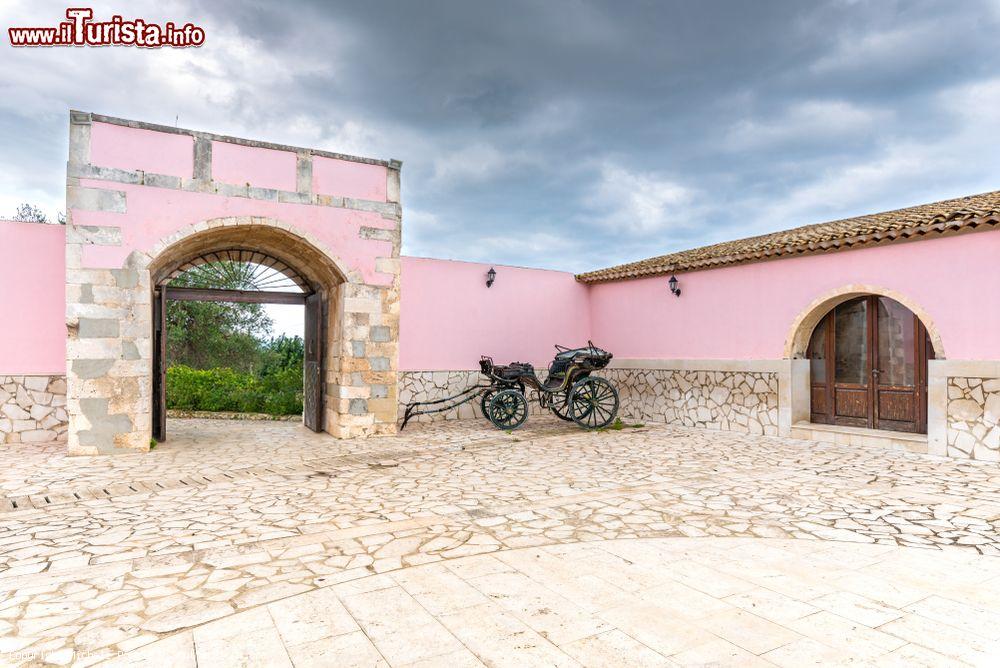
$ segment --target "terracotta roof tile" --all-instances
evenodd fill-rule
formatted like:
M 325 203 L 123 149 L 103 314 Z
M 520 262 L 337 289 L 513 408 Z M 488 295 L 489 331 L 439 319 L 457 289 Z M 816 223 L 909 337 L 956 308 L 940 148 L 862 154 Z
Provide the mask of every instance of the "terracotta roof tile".
M 783 257 L 827 252 L 986 226 L 1000 226 L 1000 190 L 982 194 L 948 200 L 880 213 L 804 226 L 788 230 L 688 250 L 576 275 L 579 281 L 589 283 L 611 281 L 756 262 Z

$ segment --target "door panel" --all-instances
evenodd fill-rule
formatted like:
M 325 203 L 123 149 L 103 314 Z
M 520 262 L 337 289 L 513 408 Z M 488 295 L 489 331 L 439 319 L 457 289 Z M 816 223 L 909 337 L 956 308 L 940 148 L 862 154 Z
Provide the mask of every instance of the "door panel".
M 305 308 L 305 330 L 304 345 L 305 349 L 304 366 L 304 423 L 307 428 L 319 432 L 324 430 L 324 416 L 323 339 L 322 297 L 315 293 L 306 297 Z
M 877 428 L 905 431 L 918 431 L 920 427 L 920 417 L 918 407 L 920 389 L 918 385 L 919 371 L 916 362 L 918 358 L 918 338 L 923 336 L 919 322 L 912 312 L 896 301 L 885 297 L 873 298 L 877 305 L 876 345 L 877 359 L 871 374 L 876 379 L 874 404 L 875 410 L 875 424 Z
M 870 403 L 869 372 L 870 358 L 868 312 L 868 302 L 864 297 L 846 302 L 836 307 L 833 314 L 833 390 L 835 399 L 833 421 L 838 424 L 853 426 L 870 426 Z
M 153 341 L 152 380 L 153 384 L 152 401 L 152 437 L 158 442 L 166 441 L 166 307 L 166 290 L 162 287 L 154 291 L 153 302 Z
M 850 387 L 844 387 L 839 385 L 835 388 L 836 396 L 836 402 L 835 406 L 837 418 L 860 418 L 867 421 L 869 410 L 868 388 L 864 386 Z
M 835 308 L 834 316 L 835 343 L 834 348 L 834 380 L 837 385 L 843 384 L 867 386 L 869 378 L 868 329 L 867 319 L 868 305 L 866 299 L 848 301 Z
M 831 423 L 833 398 L 829 370 L 832 346 L 832 337 L 831 330 L 832 314 L 828 314 L 814 329 L 807 352 L 807 356 L 810 361 L 811 387 L 811 400 L 810 417 L 811 421 L 819 423 Z

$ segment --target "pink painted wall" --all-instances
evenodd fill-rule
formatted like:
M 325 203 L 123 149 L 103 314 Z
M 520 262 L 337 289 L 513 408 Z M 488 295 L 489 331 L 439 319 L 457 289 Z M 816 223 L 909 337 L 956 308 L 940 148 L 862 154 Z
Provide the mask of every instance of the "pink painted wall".
M 499 364 L 517 360 L 538 363 L 551 361 L 556 343 L 571 346 L 586 345 L 590 329 L 587 287 L 577 282 L 571 273 L 496 265 L 497 277 L 491 289 L 484 286 L 489 264 L 409 257 L 402 257 L 399 369 L 403 371 L 476 369 L 481 355 L 491 355 Z
M 249 183 L 257 187 L 296 191 L 296 154 L 289 151 L 281 151 L 257 147 L 250 147 L 226 142 L 212 141 L 212 180 L 241 185 Z
M 593 340 L 620 358 L 711 359 L 777 359 L 783 356 L 785 340 L 797 315 L 813 301 L 831 291 L 850 284 L 866 284 L 893 290 L 906 296 L 925 311 L 939 330 L 947 359 L 1000 359 L 1000 272 L 996 271 L 1000 250 L 1000 230 L 815 256 L 781 260 L 677 275 L 683 295 L 676 299 L 669 291 L 666 277 L 593 285 L 590 300 Z
M 0 346 L 0 375 L 41 374 L 63 374 L 65 370 L 65 226 L 59 225 L 0 221 Z
M 376 271 L 376 258 L 391 256 L 391 242 L 359 238 L 360 227 L 393 228 L 395 223 L 376 213 L 330 207 L 276 202 L 85 179 L 80 185 L 125 192 L 127 213 L 116 213 L 73 210 L 74 224 L 121 227 L 123 243 L 119 246 L 86 246 L 83 251 L 83 265 L 95 268 L 120 268 L 132 250 L 149 251 L 163 238 L 191 225 L 212 218 L 244 215 L 272 217 L 305 232 L 340 259 L 345 270 L 356 272 L 364 282 L 375 285 L 389 285 L 393 275 Z M 235 183 L 248 183 L 253 186 L 295 190 L 295 153 L 213 142 L 213 176 Z M 174 151 L 176 135 L 95 123 L 93 127 L 103 127 L 99 132 L 92 131 L 91 161 L 102 166 L 123 166 L 123 156 L 137 156 L 136 161 L 152 160 L 169 146 Z M 187 142 L 186 163 L 175 155 L 158 170 L 173 174 L 187 164 L 187 178 L 192 175 L 193 143 Z M 350 182 L 350 167 L 357 167 L 360 173 L 356 178 L 359 183 L 370 183 L 374 173 L 368 164 L 337 161 L 345 164 L 340 169 Z M 385 201 L 386 169 L 381 167 L 381 200 Z
M 362 199 L 381 201 L 386 200 L 386 167 L 358 163 L 316 156 L 313 161 L 313 189 L 316 193 Z
M 128 170 L 136 170 L 185 178 L 193 178 L 193 137 L 189 135 L 156 132 L 105 123 L 94 122 L 91 126 L 91 164 Z

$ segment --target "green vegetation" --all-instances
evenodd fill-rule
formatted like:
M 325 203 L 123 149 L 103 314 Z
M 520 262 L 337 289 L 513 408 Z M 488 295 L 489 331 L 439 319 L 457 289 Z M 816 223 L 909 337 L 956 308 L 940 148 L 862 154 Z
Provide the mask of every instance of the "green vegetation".
M 230 368 L 195 369 L 185 365 L 171 366 L 167 372 L 167 392 L 168 408 L 189 410 L 245 412 L 264 413 L 275 415 L 294 415 L 302 413 L 302 367 L 300 362 L 291 368 L 280 369 L 266 375 L 258 375 L 237 371 Z
M 620 417 L 616 417 L 612 423 L 595 431 L 602 432 L 611 430 L 618 431 L 628 428 L 642 428 L 645 426 L 643 423 L 629 424 L 622 421 Z
M 273 415 L 300 415 L 304 407 L 302 401 L 304 344 L 300 337 L 270 337 L 273 324 L 261 304 L 170 301 L 167 306 L 167 359 L 170 365 L 167 371 L 167 405 L 169 409 L 265 413 Z M 231 281 L 219 281 L 218 272 L 209 271 L 204 265 L 186 271 L 171 281 L 173 286 L 245 289 L 252 286 L 244 284 L 245 274 L 233 271 Z

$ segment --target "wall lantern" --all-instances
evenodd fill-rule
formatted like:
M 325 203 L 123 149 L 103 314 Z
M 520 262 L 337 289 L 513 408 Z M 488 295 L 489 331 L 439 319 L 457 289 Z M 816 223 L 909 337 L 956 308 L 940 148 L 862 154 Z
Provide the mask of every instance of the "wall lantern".
M 490 288 L 494 282 L 496 277 L 496 273 L 495 269 L 491 267 L 487 273 L 487 277 L 486 284 L 487 288 Z
M 678 298 L 681 294 L 681 290 L 678 286 L 678 280 L 675 276 L 671 276 L 668 282 L 670 291 Z

